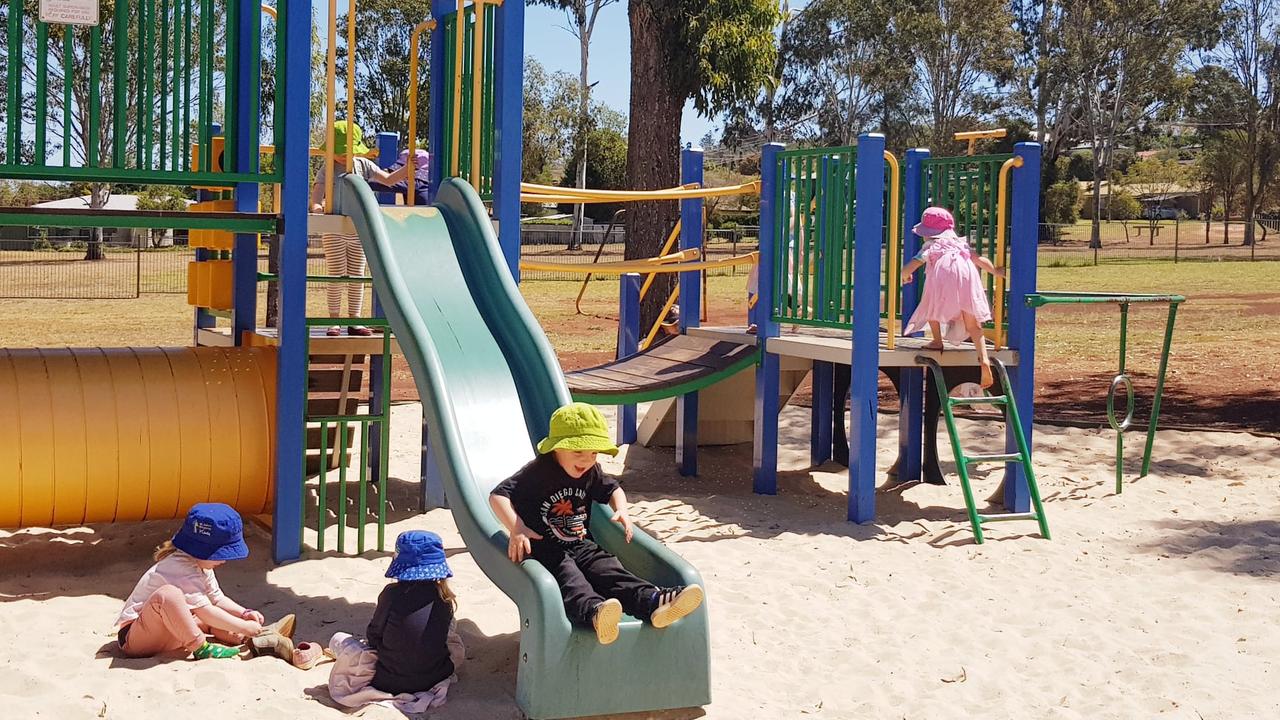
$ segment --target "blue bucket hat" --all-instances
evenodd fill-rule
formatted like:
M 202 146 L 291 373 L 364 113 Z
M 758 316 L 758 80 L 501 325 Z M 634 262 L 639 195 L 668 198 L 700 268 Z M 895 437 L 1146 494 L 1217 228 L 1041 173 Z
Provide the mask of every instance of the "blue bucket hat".
M 235 510 L 223 503 L 198 503 L 190 509 L 182 526 L 171 541 L 176 548 L 198 559 L 207 560 L 233 560 L 246 558 L 250 553 L 243 537 L 243 527 L 241 518 Z
M 385 574 L 386 577 L 404 581 L 437 580 L 448 578 L 453 575 L 448 566 L 441 538 L 434 532 L 418 530 L 402 532 L 396 540 L 396 555 Z

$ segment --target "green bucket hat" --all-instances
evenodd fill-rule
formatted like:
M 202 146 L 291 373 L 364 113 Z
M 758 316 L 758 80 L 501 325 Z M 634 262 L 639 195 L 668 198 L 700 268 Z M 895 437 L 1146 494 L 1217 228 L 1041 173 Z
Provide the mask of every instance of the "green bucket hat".
M 362 129 L 357 125 L 343 120 L 339 120 L 334 122 L 334 152 L 338 155 L 347 155 L 348 139 L 350 134 L 351 145 L 355 154 L 362 155 L 369 153 L 370 149 L 362 141 Z M 326 150 L 326 144 L 322 141 L 319 149 Z
M 550 418 L 550 434 L 538 444 L 537 449 L 540 454 L 549 453 L 556 449 L 572 451 L 593 451 L 616 456 L 619 448 L 610 440 L 607 423 L 599 410 L 595 407 L 585 403 L 575 402 L 557 409 Z

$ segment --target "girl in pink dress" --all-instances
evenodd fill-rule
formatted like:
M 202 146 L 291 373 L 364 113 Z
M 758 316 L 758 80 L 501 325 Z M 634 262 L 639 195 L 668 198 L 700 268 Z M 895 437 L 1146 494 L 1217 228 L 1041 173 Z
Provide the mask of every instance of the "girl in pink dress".
M 994 383 L 981 324 L 992 319 L 991 310 L 984 290 L 979 268 L 990 274 L 1004 276 L 1004 271 L 971 249 L 966 239 L 955 234 L 953 216 L 948 210 L 938 207 L 928 207 L 913 232 L 927 239 L 924 249 L 903 268 L 902 282 L 904 286 L 911 282 L 913 273 L 923 265 L 927 270 L 923 297 L 904 330 L 906 336 L 929 326 L 933 340 L 924 347 L 931 350 L 942 350 L 944 338 L 956 342 L 968 337 L 977 351 L 981 370 L 981 386 L 988 387 Z M 944 323 L 946 327 L 945 334 L 941 327 Z

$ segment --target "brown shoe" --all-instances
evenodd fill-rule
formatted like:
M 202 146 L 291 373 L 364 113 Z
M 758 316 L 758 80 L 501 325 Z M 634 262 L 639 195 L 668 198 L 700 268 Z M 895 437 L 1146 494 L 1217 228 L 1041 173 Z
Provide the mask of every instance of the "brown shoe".
M 262 634 L 270 632 L 275 632 L 287 638 L 293 639 L 296 623 L 296 616 L 290 613 L 283 616 L 275 622 L 263 627 Z
M 292 663 L 295 648 L 291 639 L 273 631 L 266 631 L 249 640 L 249 650 L 254 657 L 269 655 L 277 657 L 287 662 Z

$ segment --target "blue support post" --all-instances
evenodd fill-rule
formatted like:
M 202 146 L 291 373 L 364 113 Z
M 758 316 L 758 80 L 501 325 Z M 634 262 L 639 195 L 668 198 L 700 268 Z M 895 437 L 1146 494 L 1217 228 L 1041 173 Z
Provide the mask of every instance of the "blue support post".
M 776 243 L 785 243 L 785 238 L 777 237 L 775 222 L 779 197 L 778 155 L 785 147 L 779 143 L 768 143 L 762 147 L 758 277 L 758 299 L 755 317 L 757 325 L 757 340 L 762 351 L 760 361 L 756 369 L 753 454 L 753 491 L 762 494 L 776 494 L 780 366 L 779 357 L 767 351 L 768 340 L 778 336 L 779 328 L 773 317 Z
M 217 318 L 208 312 L 207 308 L 195 307 L 194 311 L 193 324 L 193 345 L 199 345 L 199 334 L 201 329 L 207 329 L 216 327 Z M 194 252 L 194 260 L 199 262 L 215 259 L 209 250 L 202 248 L 197 248 Z M 206 190 L 196 190 L 197 200 L 202 202 L 218 199 L 218 193 Z M 215 123 L 210 126 L 210 137 L 221 134 L 221 126 Z
M 383 394 L 390 390 L 383 386 L 384 357 L 380 354 L 372 354 L 369 359 L 370 408 L 381 407 Z M 399 150 L 399 137 L 397 133 L 379 132 L 377 138 L 378 159 L 377 164 L 384 169 L 395 163 Z M 377 484 L 382 481 L 380 460 L 382 433 L 371 431 L 369 441 L 369 456 L 365 461 L 370 470 L 369 476 L 372 483 Z M 383 318 L 385 314 L 375 289 L 372 293 L 372 317 Z M 380 204 L 395 204 L 396 192 L 380 192 L 375 194 Z
M 689 477 L 697 474 L 698 393 L 692 392 L 677 398 L 676 431 L 676 457 L 681 476 Z M 686 335 L 689 328 L 696 328 L 700 324 L 701 308 L 701 271 L 679 272 L 680 332 Z M 703 199 L 695 198 L 680 200 L 681 227 L 679 250 L 703 249 Z M 681 180 L 682 184 L 703 183 L 703 151 L 699 148 L 686 147 L 681 154 Z
M 421 428 L 421 450 L 420 481 L 423 505 L 423 511 L 435 508 L 445 508 L 449 507 L 444 488 L 443 480 L 434 462 L 434 454 L 431 448 L 427 418 L 424 410 Z
M 524 33 L 525 2 L 508 2 L 501 5 L 496 12 L 494 114 L 495 136 L 494 140 L 493 215 L 497 222 L 498 239 L 513 278 L 519 281 L 520 229 L 520 188 L 522 168 Z
M 260 164 L 260 134 L 261 114 L 258 100 L 261 90 L 261 74 L 253 61 L 253 54 L 245 47 L 237 53 L 235 138 L 239 141 L 235 145 L 234 171 L 256 173 Z M 255 233 L 236 233 L 233 243 L 233 294 L 232 337 L 235 345 L 242 345 L 246 333 L 256 331 L 257 305 L 259 236 Z M 260 35 L 261 10 L 251 4 L 239 2 L 236 6 L 238 17 L 228 20 L 237 23 L 241 44 L 256 43 Z M 255 213 L 259 211 L 259 183 L 236 183 L 234 191 L 234 205 L 237 212 Z
M 619 322 L 616 357 L 620 360 L 638 352 L 640 328 L 640 275 L 635 273 L 621 275 L 619 283 Z M 631 404 L 617 406 L 616 433 L 616 441 L 619 445 L 636 443 L 637 437 L 637 405 Z
M 877 393 L 879 341 L 879 322 L 881 263 L 881 240 L 885 223 L 885 185 L 884 136 L 876 132 L 859 135 L 857 147 L 853 309 L 851 376 L 851 396 L 848 519 L 860 523 L 875 519 L 874 496 L 876 475 Z
M 429 65 L 430 88 L 438 89 L 432 94 L 429 106 L 428 131 L 428 148 L 431 160 L 429 171 L 430 196 L 434 198 L 446 172 L 447 160 L 443 153 L 445 131 L 443 94 L 445 87 L 444 67 L 445 63 L 444 48 L 445 41 L 444 24 L 446 15 L 456 11 L 456 3 L 448 0 L 431 0 L 430 7 L 431 17 L 437 20 L 436 27 L 430 32 Z
M 1015 144 L 1014 154 L 1022 158 L 1023 165 L 1011 171 L 1011 220 L 1009 228 L 1009 263 L 1010 275 L 1007 298 L 1008 346 L 1018 352 L 1018 362 L 1010 371 L 1010 379 L 1016 399 L 1019 417 L 1028 448 L 1033 446 L 1034 395 L 1035 387 L 1035 309 L 1026 304 L 1026 296 L 1036 292 L 1039 212 L 1041 185 L 1041 146 L 1033 141 Z M 1031 504 L 1026 478 L 1020 463 L 1006 464 L 1004 488 L 1004 504 L 1010 512 L 1027 512 Z M 1006 428 L 1006 452 L 1018 452 L 1012 428 Z
M 834 366 L 831 362 L 814 361 L 812 373 L 811 434 L 810 463 L 814 466 L 821 465 L 832 458 L 833 433 Z
M 288 2 L 285 7 L 283 22 L 285 35 L 284 148 L 277 148 L 277 158 L 282 158 L 283 177 L 282 202 L 284 230 L 280 254 L 279 309 L 279 340 L 277 372 L 277 423 L 275 485 L 272 536 L 272 557 L 278 563 L 297 559 L 301 554 L 304 460 L 305 446 L 304 417 L 308 362 L 305 349 L 308 195 L 308 145 L 310 114 L 311 6 L 309 2 Z
M 395 163 L 399 154 L 399 133 L 385 132 L 378 132 L 377 137 L 378 158 L 377 163 L 380 168 L 386 169 Z M 379 203 L 385 205 L 396 205 L 396 192 L 380 192 L 376 194 Z
M 898 481 L 917 481 L 921 479 L 922 467 L 922 432 L 924 371 L 918 367 L 905 367 L 900 370 L 899 395 L 899 456 Z M 922 162 L 930 157 L 930 150 L 917 148 L 906 151 L 903 183 L 904 193 L 902 226 L 903 232 L 903 259 L 904 265 L 919 252 L 920 238 L 911 230 L 923 211 L 924 168 Z M 902 325 L 892 330 L 899 333 L 917 307 L 922 280 L 918 279 L 901 293 Z

